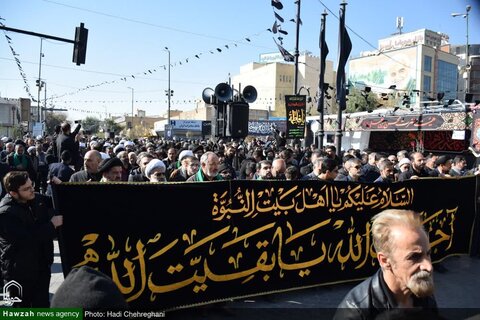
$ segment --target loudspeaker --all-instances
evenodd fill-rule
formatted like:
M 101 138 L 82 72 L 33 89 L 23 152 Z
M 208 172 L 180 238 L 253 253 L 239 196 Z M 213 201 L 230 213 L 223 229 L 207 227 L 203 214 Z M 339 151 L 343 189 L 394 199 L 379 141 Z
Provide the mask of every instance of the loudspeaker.
M 219 101 L 226 102 L 232 99 L 232 89 L 228 84 L 224 83 L 219 83 L 216 87 L 214 91 L 214 93 L 216 97 Z
M 212 109 L 211 133 L 211 136 L 218 137 L 224 137 L 225 135 L 225 130 L 226 114 L 226 110 L 227 106 L 222 103 L 217 104 L 219 105 L 215 105 Z
M 250 85 L 245 87 L 242 94 L 243 96 L 244 101 L 248 103 L 253 103 L 257 98 L 257 90 L 252 86 Z
M 248 103 L 242 102 L 234 102 L 227 105 L 227 121 L 226 136 L 234 138 L 245 138 L 248 134 L 249 107 Z
M 213 89 L 211 88 L 205 88 L 202 93 L 202 97 L 203 101 L 207 104 L 215 104 L 214 97 L 215 97 L 215 93 Z

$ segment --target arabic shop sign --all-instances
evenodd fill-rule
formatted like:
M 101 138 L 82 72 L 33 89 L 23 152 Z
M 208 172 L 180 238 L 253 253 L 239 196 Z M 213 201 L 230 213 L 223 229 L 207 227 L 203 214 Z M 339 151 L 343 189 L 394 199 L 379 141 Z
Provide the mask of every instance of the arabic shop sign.
M 360 184 L 344 182 L 330 183 L 319 181 L 245 181 L 241 180 L 191 183 L 145 183 L 141 184 L 65 183 L 53 186 L 56 209 L 64 216 L 64 224 L 61 230 L 60 245 L 64 275 L 72 268 L 86 265 L 98 269 L 111 277 L 116 283 L 132 309 L 163 310 L 312 286 L 356 280 L 372 275 L 379 268 L 372 244 L 370 218 L 386 208 L 410 208 L 421 213 L 432 246 L 432 260 L 437 261 L 451 254 L 468 253 L 475 216 L 475 177 L 456 179 L 435 179 L 415 180 L 392 184 Z M 165 209 L 169 202 L 181 205 L 175 213 Z M 111 202 L 103 200 L 111 197 L 136 200 Z M 78 201 L 78 194 L 85 196 L 91 201 Z M 451 190 L 457 190 L 455 197 L 451 197 Z
M 396 130 L 434 130 L 442 126 L 444 122 L 444 120 L 441 116 L 433 114 L 428 114 L 426 115 L 413 115 L 393 116 L 389 116 L 373 118 L 366 118 L 362 120 L 361 124 L 361 128 L 365 130 L 389 130 L 387 131 Z
M 201 131 L 202 131 L 202 121 L 200 120 L 170 120 L 170 124 L 171 124 L 173 129 L 182 130 Z
M 287 126 L 286 137 L 287 139 L 304 138 L 306 117 L 306 95 L 285 95 L 286 104 L 287 120 Z

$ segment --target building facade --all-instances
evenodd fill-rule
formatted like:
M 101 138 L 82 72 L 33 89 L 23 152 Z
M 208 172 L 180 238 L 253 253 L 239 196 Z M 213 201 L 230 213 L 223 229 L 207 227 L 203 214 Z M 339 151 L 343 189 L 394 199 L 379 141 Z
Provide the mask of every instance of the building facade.
M 359 57 L 350 59 L 348 77 L 350 82 L 355 86 L 370 86 L 372 91 L 378 93 L 382 96 L 395 100 L 394 104 L 398 105 L 399 99 L 409 98 L 411 104 L 418 106 L 421 101 L 435 100 L 443 95 L 443 99 L 456 99 L 458 94 L 457 81 L 459 58 L 455 55 L 450 53 L 447 44 L 448 36 L 424 29 L 413 32 L 402 34 L 379 40 L 379 47 L 377 51 L 365 52 Z
M 239 74 L 232 77 L 232 85 L 236 88 L 242 91 L 245 86 L 250 85 L 254 86 L 257 90 L 258 96 L 256 101 L 250 104 L 250 110 L 257 110 L 266 112 L 266 120 L 273 118 L 281 118 L 286 116 L 285 103 L 285 95 L 294 95 L 294 90 L 295 68 L 293 64 L 286 64 L 280 54 L 266 54 L 260 56 L 260 62 L 253 62 L 241 67 Z M 312 97 L 311 101 L 307 105 L 307 114 L 318 114 L 316 104 L 316 99 L 319 83 L 320 58 L 308 52 L 304 52 L 299 56 L 298 71 L 298 90 L 300 94 L 306 95 Z M 335 81 L 335 74 L 333 70 L 333 61 L 326 60 L 325 82 L 333 86 Z M 251 118 L 257 120 L 263 120 L 265 119 Z M 275 56 L 278 58 L 271 58 Z
M 32 124 L 30 123 L 31 113 L 31 103 L 30 99 L 19 98 L 19 99 L 4 98 L 0 98 L 0 135 L 14 138 L 15 137 L 22 137 L 24 132 L 32 130 Z
M 465 98 L 466 102 L 471 102 L 480 101 L 480 44 L 470 44 L 468 52 L 469 58 L 469 67 L 466 67 L 466 45 L 450 45 L 450 52 L 460 58 L 460 63 L 458 77 L 458 90 L 459 94 L 465 93 L 469 93 L 472 95 L 470 97 L 466 96 Z M 465 90 L 467 82 L 467 76 L 468 78 L 468 90 Z M 464 99 L 463 97 L 459 97 L 460 99 Z M 470 99 L 472 101 L 466 101 Z

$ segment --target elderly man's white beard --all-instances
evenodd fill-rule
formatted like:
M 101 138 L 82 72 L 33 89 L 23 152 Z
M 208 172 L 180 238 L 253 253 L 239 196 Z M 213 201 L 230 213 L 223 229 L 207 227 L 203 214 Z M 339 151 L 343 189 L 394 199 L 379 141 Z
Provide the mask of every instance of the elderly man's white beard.
M 431 272 L 425 271 L 420 271 L 413 275 L 408 282 L 407 286 L 414 295 L 420 298 L 425 297 L 431 296 L 434 291 L 434 285 L 433 276 Z

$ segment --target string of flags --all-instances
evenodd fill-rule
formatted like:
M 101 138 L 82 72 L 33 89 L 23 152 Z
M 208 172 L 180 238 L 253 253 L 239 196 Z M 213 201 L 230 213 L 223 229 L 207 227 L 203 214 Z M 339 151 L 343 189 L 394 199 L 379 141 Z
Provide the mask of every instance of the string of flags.
M 272 9 L 274 14 L 275 19 L 274 23 L 272 27 L 266 30 L 274 34 L 278 34 L 277 39 L 273 38 L 274 41 L 283 57 L 285 62 L 294 62 L 294 56 L 287 51 L 283 46 L 284 35 L 288 35 L 288 32 L 282 29 L 282 25 L 286 20 L 278 13 L 274 10 L 283 10 L 283 5 L 281 0 L 271 0 Z M 289 21 L 295 22 L 295 19 L 290 19 Z
M 218 54 L 230 49 L 238 47 L 239 44 L 246 43 L 251 43 L 253 37 L 258 37 L 265 31 L 262 31 L 255 34 L 249 35 L 251 36 L 246 36 L 239 40 L 236 40 L 218 47 L 201 52 L 195 54 L 191 56 L 171 63 L 170 66 L 172 68 L 183 66 L 187 64 L 200 59 L 208 54 Z M 83 91 L 109 84 L 117 83 L 122 81 L 126 82 L 130 80 L 134 80 L 140 76 L 149 76 L 161 71 L 167 71 L 168 64 L 158 66 L 149 68 L 143 71 L 138 72 L 130 75 L 126 75 L 118 79 L 109 81 L 105 81 L 100 83 L 88 85 L 75 91 L 69 92 L 63 94 L 50 96 L 50 99 L 55 99 L 60 98 L 71 95 L 74 95 Z
M 91 103 L 98 104 L 104 104 L 111 103 L 109 104 L 119 103 L 130 103 L 132 100 L 119 99 L 121 100 L 85 100 L 80 99 L 76 100 L 55 100 L 56 103 L 64 104 L 69 103 L 83 103 L 87 104 Z M 200 103 L 204 100 L 200 99 L 175 99 L 177 100 L 171 99 L 171 103 L 181 104 L 182 103 Z M 134 102 L 137 103 L 141 103 L 145 104 L 152 103 L 164 103 L 169 101 L 167 100 L 158 100 L 160 99 L 152 100 L 141 100 L 135 99 Z M 260 98 L 262 97 L 256 99 L 255 103 L 263 101 L 271 101 L 276 100 L 282 101 L 282 97 L 276 98 Z
M 53 95 L 47 98 L 51 103 L 60 98 L 67 96 L 73 95 L 95 88 L 101 87 L 101 86 L 134 80 L 140 76 L 148 76 L 163 70 L 167 70 L 167 64 L 149 68 L 143 71 L 124 76 L 117 79 L 87 85 L 74 91 L 68 92 L 63 94 Z M 262 30 L 262 31 L 231 42 L 205 51 L 194 54 L 189 57 L 176 61 L 170 64 L 171 68 L 179 67 L 200 59 L 208 54 L 217 54 L 222 53 L 230 49 L 236 48 L 240 44 L 251 44 L 253 39 L 262 35 L 266 31 Z M 21 63 L 18 57 L 19 56 L 12 47 L 12 40 L 4 30 L 4 34 L 7 40 L 22 77 L 25 85 L 24 87 L 29 97 L 34 102 L 38 102 L 31 93 L 26 74 L 23 70 Z M 0 20 L 5 20 L 1 16 Z M 0 22 L 3 27 L 5 25 Z
M 108 103 L 110 108 L 112 107 L 111 104 L 118 103 L 122 103 L 131 102 L 131 100 L 60 100 L 56 101 L 56 106 L 61 106 L 61 108 L 80 113 L 87 114 L 92 114 L 105 115 L 107 112 L 98 109 L 100 104 L 104 104 Z M 171 104 L 178 107 L 183 106 L 187 104 L 197 104 L 202 102 L 203 100 L 198 99 L 188 100 L 182 100 L 171 100 Z M 254 104 L 265 105 L 270 105 L 277 101 L 283 101 L 283 97 L 276 98 L 257 98 Z M 162 103 L 166 105 L 169 102 L 166 100 L 135 100 L 134 102 L 137 104 Z M 108 112 L 109 115 L 116 115 L 120 116 L 123 115 L 128 114 L 128 112 Z M 91 108 L 95 108 L 95 110 L 86 109 L 84 104 L 92 104 Z M 84 105 L 84 108 L 77 107 L 78 103 Z
M 26 74 L 22 67 L 21 62 L 18 58 L 19 54 L 15 52 L 14 48 L 12 46 L 12 39 L 8 36 L 6 31 L 4 29 L 3 31 L 4 35 L 9 45 L 9 47 L 14 58 L 24 83 L 24 88 L 30 99 L 34 102 L 38 102 L 31 93 L 29 84 L 28 83 Z M 0 21 L 0 24 L 3 28 L 5 25 Z M 0 17 L 0 20 L 5 20 L 6 19 L 4 19 Z

